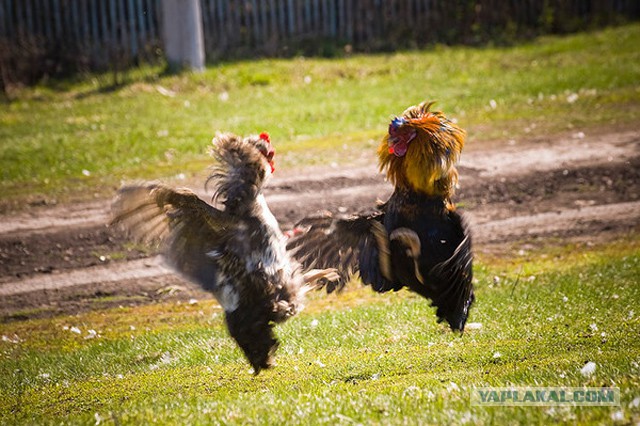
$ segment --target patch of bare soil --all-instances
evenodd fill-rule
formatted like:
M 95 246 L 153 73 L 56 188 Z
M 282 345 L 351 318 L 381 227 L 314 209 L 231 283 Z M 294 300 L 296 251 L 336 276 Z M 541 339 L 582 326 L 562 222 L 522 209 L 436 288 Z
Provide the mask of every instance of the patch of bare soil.
M 456 201 L 473 223 L 476 250 L 511 255 L 514 244 L 541 246 L 548 242 L 563 243 L 576 240 L 593 242 L 606 241 L 638 231 L 640 220 L 640 132 L 627 131 L 577 140 L 545 141 L 484 151 L 474 150 L 464 158 L 459 168 L 461 179 Z M 35 209 L 0 220 L 0 319 L 11 320 L 113 306 L 146 303 L 168 299 L 189 299 L 209 296 L 166 269 L 154 249 L 132 245 L 121 232 L 107 227 L 110 199 L 103 202 Z M 322 169 L 274 178 L 266 191 L 267 201 L 284 229 L 290 228 L 297 220 L 322 210 L 344 213 L 372 210 L 377 200 L 387 198 L 393 188 L 377 172 L 373 160 L 370 166 L 342 170 Z
M 15 235 L 0 238 L 0 284 L 9 277 L 22 278 L 38 274 L 51 274 L 56 272 L 79 268 L 85 268 L 107 263 L 116 260 L 127 260 L 136 259 L 148 256 L 148 250 L 131 244 L 121 232 L 108 228 L 106 223 L 92 225 L 75 228 L 68 227 L 47 233 L 33 233 L 25 236 Z

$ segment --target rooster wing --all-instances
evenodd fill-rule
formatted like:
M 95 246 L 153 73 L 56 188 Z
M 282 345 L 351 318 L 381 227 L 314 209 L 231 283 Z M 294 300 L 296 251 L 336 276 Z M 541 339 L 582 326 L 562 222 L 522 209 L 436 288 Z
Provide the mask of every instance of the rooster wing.
M 317 268 L 321 269 L 330 268 L 336 268 L 340 276 L 339 280 L 327 283 L 326 288 L 329 293 L 335 290 L 342 290 L 347 282 L 355 273 L 359 273 L 364 282 L 371 285 L 377 291 L 391 290 L 391 284 L 388 278 L 390 274 L 390 264 L 388 236 L 383 226 L 384 212 L 376 212 L 368 215 L 356 215 L 345 218 L 335 217 L 329 213 L 303 219 L 295 227 L 294 237 L 288 241 L 287 248 L 305 269 Z
M 296 259 L 306 267 L 337 268 L 341 275 L 341 280 L 337 282 L 338 290 L 342 289 L 350 276 L 358 271 L 363 282 L 379 292 L 396 291 L 405 286 L 432 301 L 439 321 L 446 320 L 452 329 L 462 331 L 468 316 L 469 309 L 474 299 L 472 284 L 472 260 L 471 239 L 462 220 L 456 226 L 464 235 L 462 240 L 451 253 L 433 251 L 437 245 L 430 244 L 414 230 L 389 223 L 391 217 L 382 211 L 371 215 L 354 216 L 349 218 L 335 218 L 328 214 L 303 220 L 298 224 L 299 234 L 289 241 L 288 246 Z M 445 259 L 437 262 L 425 262 L 425 254 L 430 259 Z M 329 292 L 333 291 L 334 285 L 326 287 Z M 428 253 L 423 251 L 423 247 L 427 247 Z M 452 217 L 460 218 L 455 212 Z
M 187 189 L 174 189 L 159 183 L 145 183 L 125 186 L 119 190 L 118 196 L 112 207 L 113 213 L 112 223 L 120 225 L 128 231 L 134 239 L 162 246 L 163 255 L 168 264 L 187 278 L 196 282 L 209 291 L 216 292 L 216 266 L 210 254 L 215 253 L 218 248 L 230 235 L 235 226 L 224 213 L 200 199 L 196 194 Z
M 472 283 L 472 263 L 473 259 L 470 236 L 466 235 L 464 239 L 458 246 L 450 258 L 435 265 L 428 273 L 429 284 L 433 289 L 429 296 L 433 301 L 433 305 L 437 307 L 436 313 L 440 321 L 446 320 L 452 329 L 463 331 L 472 304 L 475 298 Z

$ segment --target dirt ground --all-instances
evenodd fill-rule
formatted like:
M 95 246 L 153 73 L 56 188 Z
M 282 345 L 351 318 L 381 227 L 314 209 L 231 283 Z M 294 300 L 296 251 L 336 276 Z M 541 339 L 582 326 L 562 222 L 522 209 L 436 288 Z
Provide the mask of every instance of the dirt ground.
M 542 138 L 519 142 L 478 144 L 467 149 L 459 166 L 461 180 L 455 201 L 471 222 L 476 253 L 511 257 L 545 245 L 573 242 L 591 244 L 636 234 L 640 229 L 640 129 L 605 130 L 589 135 L 577 133 L 546 139 Z M 27 211 L 0 218 L 0 322 L 115 306 L 210 297 L 163 266 L 155 248 L 138 246 L 129 242 L 121 231 L 107 227 L 110 200 L 53 207 L 32 207 Z M 377 171 L 372 152 L 355 166 L 347 168 L 328 167 L 276 173 L 266 191 L 267 202 L 285 230 L 300 219 L 323 210 L 343 213 L 373 210 L 376 200 L 388 197 L 392 188 Z M 203 187 L 202 181 L 186 185 L 198 191 Z M 201 192 L 203 199 L 211 196 Z

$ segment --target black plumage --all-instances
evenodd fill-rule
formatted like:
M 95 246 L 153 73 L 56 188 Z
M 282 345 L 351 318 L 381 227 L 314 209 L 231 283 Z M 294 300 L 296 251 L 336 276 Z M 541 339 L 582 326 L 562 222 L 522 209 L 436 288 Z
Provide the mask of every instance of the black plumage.
M 378 151 L 381 167 L 395 186 L 392 196 L 372 214 L 337 219 L 327 214 L 320 217 L 305 219 L 298 224 L 298 235 L 287 244 L 304 267 L 337 267 L 342 273 L 342 280 L 336 284 L 343 284 L 352 273 L 358 271 L 363 282 L 379 292 L 396 291 L 405 287 L 431 300 L 439 320 L 446 320 L 452 329 L 463 331 L 474 297 L 472 279 L 472 248 L 470 231 L 461 214 L 457 212 L 451 200 L 457 178 L 454 164 L 463 146 L 464 132 L 440 113 L 430 111 L 431 104 L 425 103 L 411 107 L 393 121 Z

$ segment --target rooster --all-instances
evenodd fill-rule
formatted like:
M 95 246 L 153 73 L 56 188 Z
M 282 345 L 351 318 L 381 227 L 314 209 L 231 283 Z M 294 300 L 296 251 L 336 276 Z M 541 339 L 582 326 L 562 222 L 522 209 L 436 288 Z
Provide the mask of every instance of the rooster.
M 433 301 L 439 321 L 446 320 L 452 330 L 463 331 L 474 297 L 472 282 L 472 252 L 470 231 L 463 218 L 456 210 L 451 198 L 458 180 L 458 174 L 455 166 L 464 144 L 465 132 L 440 112 L 431 110 L 432 103 L 425 103 L 407 108 L 402 115 L 393 119 L 377 151 L 380 169 L 394 186 L 393 194 L 374 213 L 343 218 L 334 218 L 330 214 L 304 219 L 296 227 L 298 235 L 289 241 L 288 247 L 305 267 L 337 267 L 342 274 L 337 288 L 342 288 L 349 275 L 358 270 L 363 282 L 379 292 L 396 291 L 405 287 Z
M 243 138 L 230 134 L 223 134 L 213 139 L 212 155 L 218 161 L 206 183 L 214 186 L 213 200 L 220 208 L 205 202 L 189 189 L 173 189 L 161 183 L 141 183 L 122 187 L 112 207 L 113 215 L 112 224 L 118 224 L 141 241 L 162 243 L 165 261 L 181 275 L 212 293 L 225 311 L 225 319 L 229 333 L 241 348 L 256 373 L 271 366 L 278 343 L 273 331 L 273 324 L 282 322 L 295 315 L 303 308 L 304 296 L 316 280 L 331 279 L 333 271 L 309 271 L 303 274 L 299 264 L 292 260 L 285 246 L 285 239 L 275 218 L 266 204 L 262 189 L 274 170 L 274 149 L 267 134 L 263 133 L 258 136 Z

